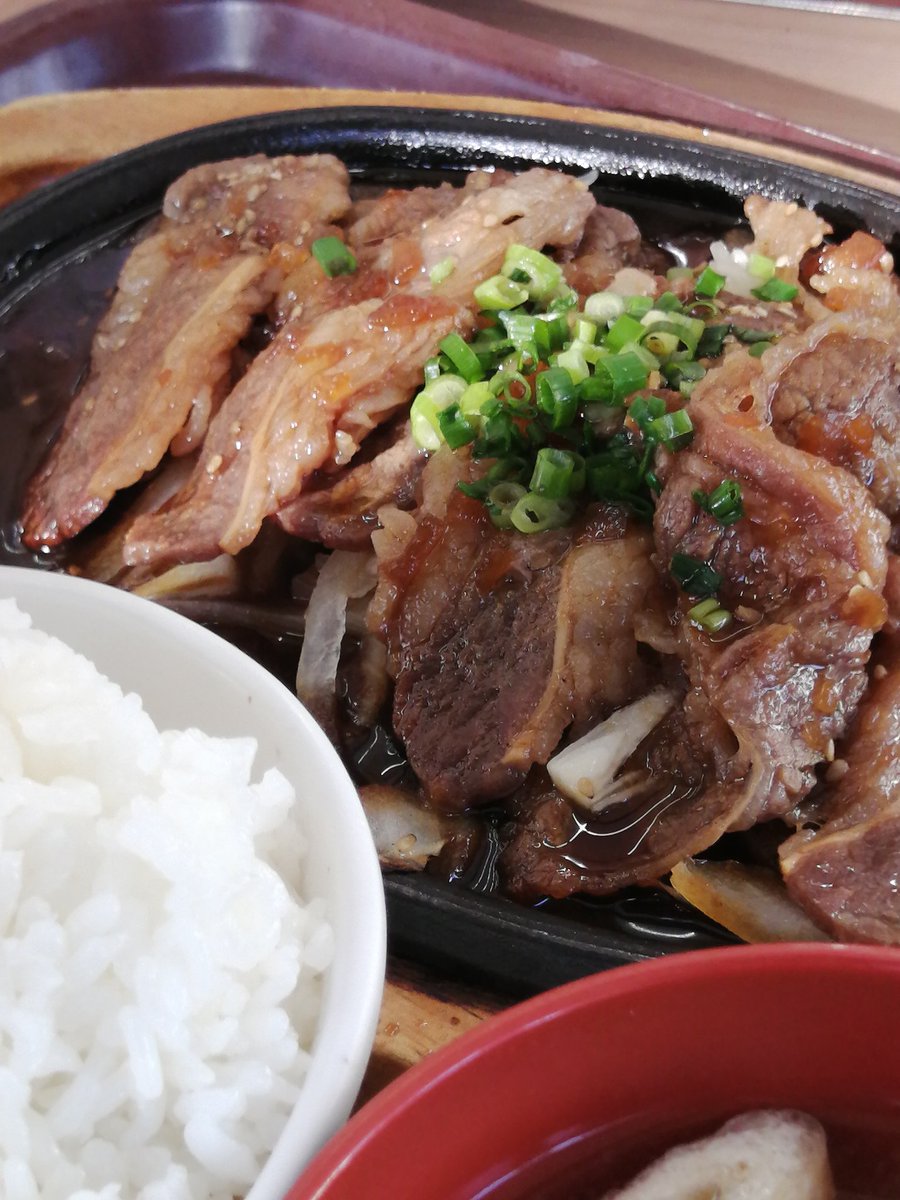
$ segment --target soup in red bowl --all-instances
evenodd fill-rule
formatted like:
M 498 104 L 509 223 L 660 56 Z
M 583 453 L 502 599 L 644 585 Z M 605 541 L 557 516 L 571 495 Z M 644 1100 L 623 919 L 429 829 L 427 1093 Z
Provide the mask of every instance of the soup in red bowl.
M 711 1132 L 736 1114 L 762 1109 L 796 1109 L 816 1117 L 825 1127 L 839 1197 L 896 1198 L 900 1179 L 900 1043 L 895 1034 L 900 1001 L 900 956 L 891 950 L 825 945 L 783 945 L 707 951 L 631 966 L 580 980 L 517 1006 L 428 1059 L 371 1101 L 320 1154 L 290 1193 L 289 1200 L 421 1200 L 598 1200 L 670 1147 Z

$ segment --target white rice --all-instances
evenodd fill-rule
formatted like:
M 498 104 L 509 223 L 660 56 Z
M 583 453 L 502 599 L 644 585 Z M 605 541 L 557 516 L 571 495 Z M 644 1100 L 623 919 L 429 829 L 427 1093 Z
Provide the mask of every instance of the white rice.
M 8 600 L 0 601 L 0 1196 L 5 1200 L 227 1200 L 247 1192 L 288 1118 L 306 1070 L 333 939 L 320 899 L 301 900 L 300 862 L 305 845 L 291 786 L 276 770 L 250 783 L 255 741 L 210 738 L 197 730 L 159 733 L 136 695 L 127 695 L 62 642 L 30 628 L 30 620 Z

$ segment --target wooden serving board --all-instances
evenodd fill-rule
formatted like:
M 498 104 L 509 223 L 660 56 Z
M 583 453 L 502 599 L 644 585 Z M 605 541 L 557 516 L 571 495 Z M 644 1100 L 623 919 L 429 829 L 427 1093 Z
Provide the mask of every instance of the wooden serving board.
M 269 87 L 206 87 L 175 89 L 124 89 L 55 94 L 24 99 L 0 109 L 0 204 L 10 203 L 35 187 L 76 168 L 155 139 L 210 123 L 259 113 L 319 107 L 388 105 L 502 112 L 552 118 L 658 134 L 762 155 L 879 188 L 900 196 L 900 181 L 856 165 L 836 162 L 805 150 L 683 124 L 600 110 L 507 99 L 412 92 L 379 92 L 337 89 Z M 360 1096 L 361 1103 L 422 1058 L 508 1004 L 509 998 L 478 992 L 399 961 L 391 961 L 372 1057 Z

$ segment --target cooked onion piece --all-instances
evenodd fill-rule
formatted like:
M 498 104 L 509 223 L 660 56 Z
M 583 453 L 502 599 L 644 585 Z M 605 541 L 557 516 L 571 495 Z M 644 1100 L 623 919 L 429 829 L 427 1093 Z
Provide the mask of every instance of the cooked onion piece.
M 711 1137 L 672 1149 L 638 1176 L 629 1186 L 608 1194 L 604 1200 L 762 1200 L 833 1200 L 834 1190 L 828 1159 L 825 1132 L 818 1122 L 805 1114 L 791 1111 L 760 1111 L 733 1118 Z
M 735 862 L 702 862 L 688 858 L 672 869 L 670 880 L 672 886 L 679 896 L 746 942 L 786 942 L 830 940 L 789 897 L 780 878 L 766 869 Z
M 225 553 L 208 562 L 177 565 L 158 576 L 130 589 L 137 595 L 150 599 L 159 600 L 192 596 L 199 597 L 217 597 L 233 595 L 239 588 L 239 573 L 234 558 Z
M 547 769 L 554 784 L 560 792 L 573 802 L 595 814 L 626 794 L 627 778 L 616 779 L 619 770 L 646 737 L 675 705 L 675 692 L 660 688 L 616 712 L 558 754 L 548 762 Z
M 360 797 L 374 840 L 380 863 L 385 868 L 403 870 L 423 870 L 429 859 L 441 852 L 450 835 L 451 820 L 423 807 L 416 798 L 395 787 L 373 784 L 360 787 Z
M 373 555 L 364 552 L 348 551 L 334 551 L 322 564 L 306 613 L 306 630 L 298 666 L 296 686 L 298 696 L 327 730 L 333 732 L 335 686 L 342 642 L 346 630 L 348 602 L 366 595 L 375 587 L 375 571 Z

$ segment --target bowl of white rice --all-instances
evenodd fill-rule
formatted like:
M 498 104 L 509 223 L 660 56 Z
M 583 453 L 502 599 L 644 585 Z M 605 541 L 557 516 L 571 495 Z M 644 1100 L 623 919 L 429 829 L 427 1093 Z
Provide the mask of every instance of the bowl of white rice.
M 0 569 L 0 1197 L 15 1200 L 280 1200 L 305 1164 L 346 1118 L 355 1099 L 372 1044 L 385 975 L 385 909 L 378 863 L 353 784 L 323 733 L 291 693 L 263 668 L 211 632 L 152 603 L 92 582 L 40 570 L 4 567 Z

